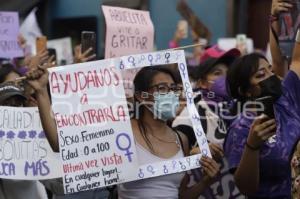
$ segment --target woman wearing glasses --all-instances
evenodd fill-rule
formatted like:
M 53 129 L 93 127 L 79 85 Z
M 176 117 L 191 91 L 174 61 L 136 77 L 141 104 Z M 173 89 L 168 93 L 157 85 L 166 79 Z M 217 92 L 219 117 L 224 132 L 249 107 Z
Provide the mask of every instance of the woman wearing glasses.
M 182 92 L 182 88 L 173 72 L 165 67 L 156 67 L 146 67 L 140 70 L 134 79 L 135 97 L 135 101 L 138 105 L 138 110 L 135 110 L 136 116 L 131 122 L 136 143 L 137 154 L 140 164 L 163 161 L 170 159 L 177 159 L 189 154 L 188 140 L 184 134 L 175 131 L 167 125 L 167 121 L 174 119 L 179 108 L 180 96 Z M 209 158 L 202 158 L 201 162 L 206 175 L 203 181 L 190 188 L 185 187 L 187 179 L 183 180 L 185 173 L 179 173 L 122 184 L 118 186 L 118 192 L 119 198 L 197 198 L 204 189 L 208 186 L 211 181 L 217 174 L 219 170 L 218 164 L 213 160 Z
M 136 142 L 136 146 L 140 164 L 144 164 L 154 162 L 184 157 L 184 155 L 189 155 L 188 142 L 186 137 L 182 134 L 173 130 L 167 125 L 167 121 L 175 117 L 179 104 L 179 99 L 182 89 L 178 84 L 176 78 L 172 72 L 166 68 L 156 66 L 154 67 L 147 67 L 140 70 L 136 76 L 134 81 L 135 91 L 135 101 L 137 104 L 134 119 L 131 120 L 132 127 Z M 205 157 L 201 159 L 204 176 L 203 180 L 192 187 L 188 188 L 186 186 L 188 182 L 188 177 L 184 177 L 184 173 L 175 174 L 126 183 L 118 186 L 118 198 L 125 198 L 197 198 L 202 191 L 209 185 L 212 180 L 218 173 L 219 169 L 219 165 L 212 159 Z M 54 150 L 58 151 L 58 138 L 54 119 L 49 115 L 50 101 L 47 92 L 47 70 L 39 69 L 36 73 L 32 73 L 30 77 L 33 80 L 29 82 L 35 88 L 42 121 L 48 121 L 43 124 L 50 144 Z

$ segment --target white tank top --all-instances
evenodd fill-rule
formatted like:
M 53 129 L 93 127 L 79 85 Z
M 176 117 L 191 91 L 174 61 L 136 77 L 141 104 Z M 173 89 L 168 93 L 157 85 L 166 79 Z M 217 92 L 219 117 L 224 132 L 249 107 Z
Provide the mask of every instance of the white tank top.
M 174 199 L 178 198 L 178 190 L 181 182 L 184 176 L 184 173 L 176 173 L 173 174 L 151 178 L 130 182 L 118 185 L 118 195 L 119 199 L 155 199 L 159 198 L 166 199 Z M 136 149 L 140 164 L 146 164 L 156 162 L 169 160 L 154 155 L 147 150 L 142 146 L 136 142 Z M 180 150 L 174 156 L 168 159 L 176 159 L 184 157 L 184 153 L 181 147 Z

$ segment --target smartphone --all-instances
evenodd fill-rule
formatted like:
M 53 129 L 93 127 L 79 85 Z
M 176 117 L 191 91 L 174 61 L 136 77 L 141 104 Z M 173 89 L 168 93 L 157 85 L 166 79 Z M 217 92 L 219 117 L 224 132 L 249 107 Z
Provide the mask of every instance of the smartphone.
M 258 111 L 258 115 L 264 114 L 268 116 L 269 118 L 274 119 L 275 117 L 274 108 L 273 103 L 274 105 L 274 101 L 272 97 L 270 96 L 264 96 L 266 97 L 262 97 L 255 100 L 257 103 L 257 107 L 258 105 L 260 110 Z
M 47 37 L 43 36 L 41 37 L 37 37 L 36 40 L 36 51 L 37 53 L 43 51 L 47 49 Z
M 52 48 L 48 48 L 47 51 L 48 49 L 48 53 L 49 57 L 54 56 L 54 60 L 56 64 L 57 62 L 57 58 L 56 49 Z
M 83 31 L 81 34 L 81 52 L 83 53 L 90 48 L 92 48 L 92 51 L 88 54 L 91 55 L 96 54 L 96 36 L 95 32 L 91 31 Z

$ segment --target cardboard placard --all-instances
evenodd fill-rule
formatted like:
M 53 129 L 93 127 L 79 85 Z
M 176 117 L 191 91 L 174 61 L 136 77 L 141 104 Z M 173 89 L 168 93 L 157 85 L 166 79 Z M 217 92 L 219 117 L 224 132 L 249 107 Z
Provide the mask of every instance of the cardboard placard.
M 63 162 L 64 184 L 65 193 L 71 193 L 88 190 L 123 182 L 134 177 L 134 172 L 138 165 L 126 101 L 120 73 L 114 66 L 114 59 L 104 60 L 60 67 L 50 69 L 50 74 L 49 79 L 53 105 L 52 105 L 56 120 L 58 130 L 61 158 Z M 116 97 L 116 93 L 124 98 Z
M 201 150 L 201 154 L 211 156 L 206 138 L 202 128 L 199 115 L 194 104 L 192 87 L 189 81 L 184 52 L 185 51 L 166 51 L 126 56 L 117 58 L 53 68 L 49 69 L 50 73 L 49 75 L 50 87 L 52 98 L 52 105 L 56 120 L 59 134 L 60 152 L 63 163 L 64 181 L 64 187 L 65 193 L 71 193 L 88 190 L 120 183 L 175 173 L 190 170 L 201 166 L 199 162 L 201 155 L 197 155 L 147 164 L 141 166 L 137 156 L 124 89 L 121 80 L 120 70 L 132 69 L 136 69 L 144 67 L 167 64 L 177 64 L 180 72 L 187 102 L 187 107 L 192 121 L 195 134 Z
M 19 17 L 17 12 L 0 12 L 0 58 L 9 58 L 20 57 L 24 56 L 24 52 L 23 51 L 18 43 L 19 25 Z
M 153 50 L 154 38 L 154 28 L 153 24 L 151 20 L 149 11 L 143 11 L 131 9 L 116 7 L 106 6 L 102 6 L 102 8 L 106 22 L 106 31 L 105 54 L 105 58 L 112 58 L 127 55 L 133 54 L 150 52 Z M 127 97 L 133 97 L 133 91 L 132 82 L 138 70 L 132 70 L 130 71 L 122 71 L 122 75 L 124 83 L 125 92 Z
M 39 112 L 37 108 L 25 108 L 0 106 L 0 111 L 0 178 L 30 180 L 36 180 L 56 178 L 63 176 L 60 170 L 60 163 L 59 154 L 53 152 L 45 136 L 45 134 L 42 128 L 39 116 Z

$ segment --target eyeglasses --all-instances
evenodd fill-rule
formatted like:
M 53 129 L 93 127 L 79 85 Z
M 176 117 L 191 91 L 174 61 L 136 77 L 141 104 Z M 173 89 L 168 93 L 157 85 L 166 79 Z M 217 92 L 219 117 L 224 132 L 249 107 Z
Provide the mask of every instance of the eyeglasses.
M 160 94 L 166 94 L 170 92 L 174 92 L 176 94 L 181 95 L 183 90 L 183 87 L 180 85 L 176 84 L 172 84 L 168 85 L 167 83 L 159 83 L 161 84 L 157 84 L 149 87 L 149 90 L 153 90 L 154 92 L 158 92 Z

